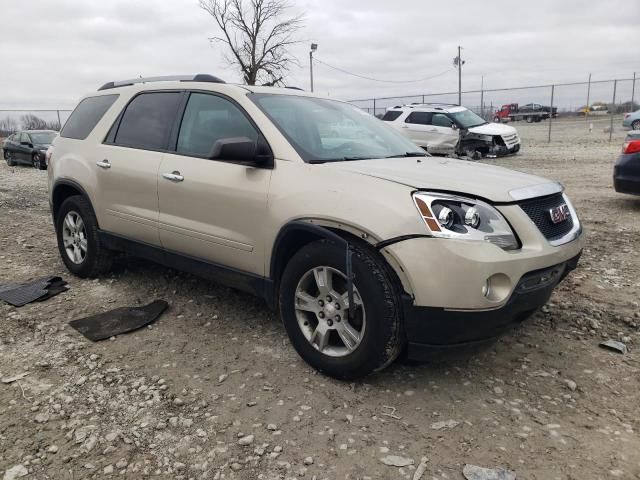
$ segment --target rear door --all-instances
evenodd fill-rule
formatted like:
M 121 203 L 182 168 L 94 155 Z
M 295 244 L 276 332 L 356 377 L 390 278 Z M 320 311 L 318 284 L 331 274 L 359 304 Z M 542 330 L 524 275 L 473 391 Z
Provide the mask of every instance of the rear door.
M 432 113 L 428 112 L 420 112 L 414 111 L 409 114 L 404 121 L 402 128 L 408 138 L 413 141 L 417 145 L 426 148 L 433 143 L 435 130 L 430 126 Z
M 158 177 L 159 217 L 160 239 L 165 249 L 262 276 L 264 272 L 264 256 L 263 225 L 267 218 L 267 196 L 272 170 L 245 166 L 208 158 L 216 141 L 227 138 L 246 137 L 256 141 L 261 134 L 242 109 L 232 100 L 224 96 L 206 92 L 192 92 L 185 107 L 175 145 L 175 153 L 168 153 L 164 156 Z
M 170 136 L 176 122 L 176 116 L 184 93 L 179 91 L 156 91 L 139 93 L 129 102 L 109 133 L 105 142 L 101 145 L 98 159 L 92 167 L 96 170 L 98 190 L 98 199 L 96 204 L 99 209 L 100 226 L 103 230 L 152 245 L 159 246 L 157 177 L 163 153 L 167 149 Z

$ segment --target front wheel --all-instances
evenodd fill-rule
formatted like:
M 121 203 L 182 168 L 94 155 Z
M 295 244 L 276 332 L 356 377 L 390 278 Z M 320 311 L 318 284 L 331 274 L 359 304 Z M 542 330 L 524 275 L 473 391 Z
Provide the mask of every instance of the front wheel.
M 40 154 L 38 153 L 33 153 L 32 158 L 32 165 L 35 169 L 40 170 L 44 169 L 44 167 L 41 161 Z
M 640 130 L 640 120 L 636 120 L 632 122 L 631 127 L 634 130 Z
M 534 117 L 528 116 L 526 118 L 526 122 L 528 123 L 532 123 L 534 119 L 532 118 Z
M 347 284 L 345 248 L 331 241 L 321 240 L 307 245 L 295 254 L 286 266 L 281 282 L 279 304 L 284 326 L 295 349 L 306 362 L 316 369 L 338 379 L 356 379 L 387 366 L 397 357 L 404 345 L 401 318 L 401 310 L 397 282 L 382 258 L 365 244 L 352 246 L 353 294 L 353 307 L 350 312 Z
M 101 243 L 97 233 L 98 227 L 97 220 L 90 203 L 85 197 L 77 195 L 67 198 L 62 204 L 56 219 L 56 231 L 59 250 L 63 261 L 68 270 L 78 276 L 83 278 L 96 276 L 107 271 L 111 265 L 111 254 Z

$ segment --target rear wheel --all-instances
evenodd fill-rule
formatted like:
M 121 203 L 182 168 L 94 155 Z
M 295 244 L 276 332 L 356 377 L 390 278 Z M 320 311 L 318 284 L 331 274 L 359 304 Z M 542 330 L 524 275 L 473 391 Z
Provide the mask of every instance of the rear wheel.
M 631 127 L 634 130 L 640 130 L 640 120 L 636 120 L 632 122 Z
M 59 250 L 63 261 L 68 270 L 80 277 L 94 277 L 107 271 L 111 265 L 111 254 L 101 243 L 97 233 L 98 227 L 97 221 L 91 205 L 85 197 L 77 195 L 67 198 L 62 204 L 56 219 L 56 231 Z
M 287 265 L 282 277 L 279 300 L 280 309 L 286 331 L 295 349 L 305 361 L 318 370 L 338 379 L 356 379 L 387 366 L 398 356 L 404 344 L 401 321 L 401 310 L 397 284 L 381 257 L 364 245 L 353 245 L 352 269 L 354 274 L 353 289 L 353 309 L 349 312 L 346 270 L 346 253 L 344 247 L 328 240 L 320 240 L 306 246 L 296 253 Z

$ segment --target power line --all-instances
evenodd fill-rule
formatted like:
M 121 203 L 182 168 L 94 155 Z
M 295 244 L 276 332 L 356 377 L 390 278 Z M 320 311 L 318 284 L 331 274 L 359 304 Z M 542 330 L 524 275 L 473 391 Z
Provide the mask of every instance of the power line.
M 336 67 L 320 60 L 316 57 L 313 57 L 313 61 L 317 62 L 332 69 L 348 75 L 371 81 L 386 83 L 402 84 L 411 83 L 416 83 L 424 81 L 438 77 L 450 72 L 453 68 L 449 68 L 441 73 L 419 79 L 413 80 L 386 80 L 378 79 L 362 75 L 348 71 L 338 67 Z

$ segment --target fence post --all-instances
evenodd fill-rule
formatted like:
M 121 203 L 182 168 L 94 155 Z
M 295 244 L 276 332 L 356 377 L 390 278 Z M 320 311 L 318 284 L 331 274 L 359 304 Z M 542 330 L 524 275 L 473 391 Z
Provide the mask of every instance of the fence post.
M 484 109 L 484 77 L 483 75 L 481 78 L 481 94 L 480 101 L 481 117 L 484 118 L 485 118 Z
M 615 106 L 616 98 L 617 80 L 614 80 L 613 93 L 612 106 L 610 114 L 610 122 L 609 141 L 613 140 L 612 139 L 613 128 L 614 118 Z
M 422 102 L 420 103 L 424 104 L 425 102 L 425 96 L 423 93 L 422 98 Z
M 590 98 L 591 78 L 591 73 L 589 73 L 588 85 L 587 94 L 586 106 L 585 117 L 585 121 L 588 121 L 588 117 L 590 109 L 589 106 Z
M 56 110 L 58 122 L 58 130 L 61 130 L 62 128 L 61 122 L 60 111 L 58 110 Z
M 375 118 L 376 114 L 376 100 L 374 97 L 373 102 L 373 115 Z
M 629 111 L 634 111 L 635 107 L 634 105 L 635 93 L 636 73 L 635 71 L 633 74 L 632 88 L 631 101 L 631 110 Z
M 551 141 L 552 123 L 553 116 L 553 112 L 554 96 L 555 85 L 551 85 L 551 94 L 550 111 L 549 118 L 548 139 L 548 143 L 552 142 Z

